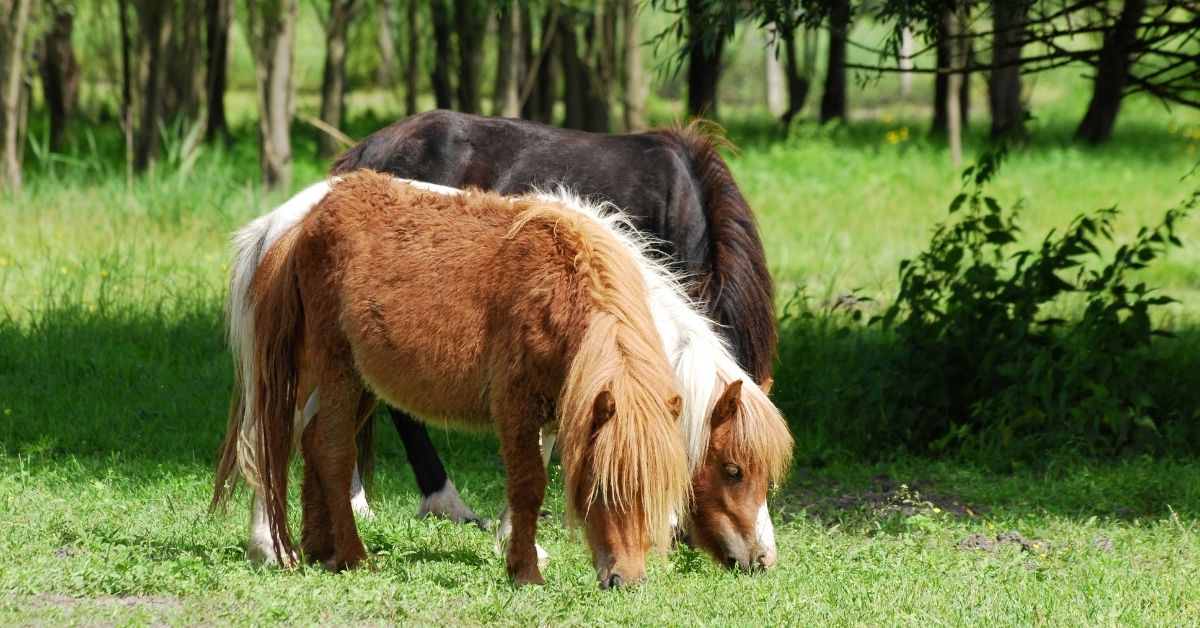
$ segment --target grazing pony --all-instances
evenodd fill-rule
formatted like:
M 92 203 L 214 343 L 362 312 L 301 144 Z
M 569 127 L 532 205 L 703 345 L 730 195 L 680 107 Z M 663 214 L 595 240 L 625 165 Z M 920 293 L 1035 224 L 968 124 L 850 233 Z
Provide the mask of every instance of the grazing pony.
M 653 542 L 665 545 L 670 515 L 685 508 L 690 484 L 677 419 L 682 400 L 651 314 L 641 270 L 626 248 L 591 218 L 541 198 L 508 199 L 488 194 L 448 195 L 435 193 L 366 171 L 345 176 L 293 227 L 281 232 L 264 253 L 261 224 L 251 223 L 239 238 L 238 259 L 261 257 L 244 294 L 231 294 L 230 331 L 241 380 L 241 402 L 233 405 L 223 455 L 235 452 L 240 472 L 262 497 L 276 555 L 294 558 L 286 517 L 287 474 L 297 410 L 302 406 L 300 444 L 304 462 L 301 541 L 305 558 L 335 570 L 355 567 L 367 556 L 354 522 L 350 496 L 356 453 L 355 435 L 379 399 L 436 424 L 472 428 L 493 425 L 500 438 L 514 532 L 507 556 L 508 574 L 516 584 L 542 583 L 535 552 L 536 525 L 547 481 L 538 443 L 543 427 L 557 432 L 562 446 L 569 520 L 582 522 L 602 589 L 642 579 L 645 556 Z M 232 286 L 244 270 L 235 264 Z M 218 475 L 217 494 L 227 484 Z
M 649 287 L 649 308 L 683 393 L 680 433 L 688 455 L 695 498 L 680 524 L 694 541 L 722 564 L 746 570 L 769 568 L 776 560 L 776 547 L 766 502 L 768 485 L 780 478 L 789 465 L 792 441 L 785 422 L 762 389 L 742 384 L 751 378 L 738 365 L 723 341 L 712 331 L 711 323 L 698 313 L 669 269 L 649 256 L 647 239 L 623 223 L 627 219 L 612 207 L 589 204 L 562 190 L 539 199 L 584 214 L 606 230 L 638 262 L 644 283 Z M 268 248 L 276 236 L 301 220 L 308 209 L 328 193 L 329 184 L 323 182 L 309 188 L 244 229 L 230 289 L 232 312 L 236 301 L 234 295 L 246 293 L 249 277 L 259 262 L 259 251 Z M 272 563 L 275 559 L 271 536 L 256 495 L 255 517 L 248 552 L 252 559 Z M 227 497 L 233 468 L 219 470 L 214 505 Z M 408 183 L 442 194 L 457 195 L 459 190 L 417 182 Z M 507 520 L 497 527 L 497 548 L 501 548 L 511 527 Z M 543 466 L 554 435 L 545 434 Z M 317 409 L 315 400 L 305 408 L 306 417 Z M 366 508 L 362 492 L 354 496 Z M 231 339 L 236 333 L 236 326 L 231 324 Z M 538 547 L 539 560 L 545 555 Z
M 561 183 L 585 197 L 612 203 L 624 211 L 635 228 L 661 240 L 674 269 L 690 277 L 689 292 L 727 341 L 739 365 L 760 385 L 770 379 L 776 342 L 773 288 L 751 211 L 717 150 L 722 142 L 698 122 L 686 127 L 620 135 L 597 134 L 554 127 L 528 121 L 486 117 L 439 110 L 408 117 L 372 134 L 338 158 L 331 171 L 334 175 L 367 168 L 401 177 L 459 188 L 474 187 L 506 194 L 520 194 Z M 478 521 L 478 517 L 459 497 L 423 425 L 392 408 L 391 415 L 422 494 L 419 515 L 438 514 L 456 521 Z M 369 468 L 369 450 L 359 461 Z

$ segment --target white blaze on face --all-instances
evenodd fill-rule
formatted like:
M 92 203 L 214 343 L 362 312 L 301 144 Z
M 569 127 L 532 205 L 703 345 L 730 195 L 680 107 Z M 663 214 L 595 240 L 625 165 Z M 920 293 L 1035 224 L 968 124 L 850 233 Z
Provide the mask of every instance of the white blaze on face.
M 757 540 L 763 554 L 762 563 L 763 567 L 768 568 L 772 567 L 776 560 L 776 547 L 773 529 L 773 525 L 771 521 L 767 504 L 764 502 L 759 510 L 756 522 L 756 532 Z

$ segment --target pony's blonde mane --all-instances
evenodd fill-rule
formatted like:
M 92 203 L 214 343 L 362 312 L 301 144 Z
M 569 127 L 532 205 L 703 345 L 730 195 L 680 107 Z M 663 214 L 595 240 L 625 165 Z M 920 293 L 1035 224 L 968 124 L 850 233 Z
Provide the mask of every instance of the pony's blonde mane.
M 714 330 L 715 323 L 699 313 L 700 309 L 687 294 L 682 280 L 653 253 L 658 241 L 632 228 L 630 219 L 611 203 L 589 203 L 563 186 L 550 190 L 538 190 L 531 196 L 556 202 L 593 218 L 636 259 L 648 291 L 651 311 L 673 368 L 682 385 L 682 408 L 680 427 L 686 443 L 689 462 L 693 472 L 704 459 L 711 432 L 709 423 L 714 406 L 727 385 L 739 380 L 744 381 L 739 409 L 734 425 L 734 454 L 740 462 L 765 469 L 772 482 L 781 481 L 790 467 L 792 452 L 792 437 L 780 412 L 748 374 L 739 366 L 728 345 Z
M 551 199 L 527 197 L 514 201 L 527 207 L 513 223 L 506 237 L 512 238 L 522 230 L 540 224 L 573 257 L 574 266 L 594 306 L 572 362 L 557 406 L 569 521 L 578 522 L 595 500 L 624 509 L 640 509 L 647 531 L 661 549 L 668 547 L 671 513 L 683 512 L 691 494 L 686 452 L 675 429 L 674 400 L 678 398 L 678 383 L 665 354 L 648 305 L 648 294 L 636 259 L 587 213 L 571 211 Z M 594 424 L 594 402 L 604 390 L 612 394 L 617 413 L 596 431 Z M 581 486 L 584 470 L 591 470 L 591 486 Z

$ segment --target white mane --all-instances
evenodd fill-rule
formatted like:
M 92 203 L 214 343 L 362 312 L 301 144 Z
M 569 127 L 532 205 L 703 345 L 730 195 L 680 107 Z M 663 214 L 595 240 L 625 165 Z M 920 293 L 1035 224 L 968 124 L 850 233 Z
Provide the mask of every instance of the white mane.
M 692 472 L 703 462 L 709 439 L 708 418 L 726 385 L 743 379 L 742 395 L 762 396 L 762 402 L 770 403 L 765 394 L 737 363 L 724 339 L 714 332 L 715 323 L 700 313 L 696 304 L 687 294 L 679 277 L 651 253 L 657 241 L 633 228 L 630 219 L 616 206 L 608 202 L 594 203 L 586 200 L 561 186 L 551 191 L 537 190 L 533 196 L 559 203 L 594 219 L 613 235 L 637 260 L 648 289 L 651 312 L 673 369 L 680 381 L 683 398 L 681 424 Z

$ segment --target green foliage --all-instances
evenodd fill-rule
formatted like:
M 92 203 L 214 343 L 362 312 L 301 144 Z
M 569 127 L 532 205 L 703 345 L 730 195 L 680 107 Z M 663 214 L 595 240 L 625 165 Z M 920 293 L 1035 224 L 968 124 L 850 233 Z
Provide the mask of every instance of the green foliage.
M 1014 247 L 1020 233 L 1017 208 L 1006 209 L 984 191 L 1006 155 L 1003 149 L 986 155 L 964 172 L 964 189 L 949 206 L 953 221 L 936 228 L 928 248 L 916 258 L 900 263 L 900 286 L 895 301 L 874 320 L 895 334 L 894 372 L 898 409 L 883 429 L 916 446 L 941 451 L 966 441 L 1007 452 L 1031 454 L 1045 447 L 1080 446 L 1094 452 L 1110 452 L 1133 444 L 1157 445 L 1157 424 L 1178 417 L 1170 408 L 1160 408 L 1146 388 L 1157 367 L 1152 341 L 1159 334 L 1151 322 L 1151 309 L 1174 302 L 1132 275 L 1181 244 L 1175 226 L 1197 203 L 1200 193 L 1166 214 L 1157 226 L 1141 228 L 1132 242 L 1120 245 L 1108 256 L 1101 251 L 1112 239 L 1117 212 L 1113 207 L 1077 217 L 1061 234 L 1052 230 L 1035 250 Z M 1058 316 L 1071 303 L 1082 303 L 1082 314 L 1069 320 Z

